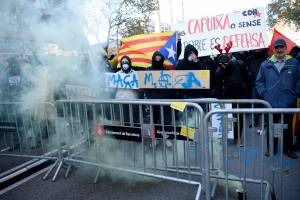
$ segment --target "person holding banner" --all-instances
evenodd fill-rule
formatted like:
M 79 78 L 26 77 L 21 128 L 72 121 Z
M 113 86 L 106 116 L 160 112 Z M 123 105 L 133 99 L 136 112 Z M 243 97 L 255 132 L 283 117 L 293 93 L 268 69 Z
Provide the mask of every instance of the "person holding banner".
M 115 98 L 118 99 L 136 99 L 138 98 L 137 91 L 132 89 L 130 89 L 118 88 L 117 93 L 116 91 Z M 132 68 L 131 59 L 127 56 L 123 56 L 120 61 L 121 70 L 116 73 L 120 73 L 131 74 L 135 72 Z
M 198 52 L 196 48 L 193 45 L 189 44 L 185 47 L 184 54 L 184 58 L 178 61 L 176 68 L 176 70 L 207 70 L 207 68 L 204 62 L 200 61 L 200 60 L 198 57 Z M 189 90 L 181 90 L 179 96 L 183 99 L 200 98 L 204 98 L 204 91 L 192 89 L 187 89 Z
M 273 56 L 267 60 L 263 62 L 261 66 L 258 74 L 256 80 L 256 87 L 257 91 L 262 98 L 270 103 L 273 108 L 297 108 L 297 98 L 300 97 L 300 66 L 297 60 L 286 54 L 287 45 L 284 39 L 277 39 L 274 43 L 273 47 L 275 52 Z M 292 124 L 293 114 L 284 114 L 284 123 L 288 124 L 288 128 L 284 130 L 283 138 L 283 152 L 289 157 L 293 159 L 297 159 L 298 157 L 293 150 L 293 143 Z M 281 120 L 281 114 L 274 114 L 274 122 L 278 124 Z M 278 138 L 274 138 L 274 153 L 276 153 L 278 148 Z
M 150 71 L 156 71 L 167 70 L 167 67 L 164 66 L 164 62 L 165 58 L 164 57 L 159 51 L 155 51 L 153 54 L 152 59 L 152 63 L 150 67 L 146 69 L 148 69 Z M 144 97 L 147 99 L 169 99 L 169 95 L 167 94 L 166 93 L 170 90 L 166 89 L 144 89 Z
M 201 62 L 198 58 L 198 52 L 197 50 L 193 45 L 189 44 L 185 47 L 184 54 L 184 58 L 178 61 L 176 68 L 178 70 L 204 70 L 205 68 L 205 63 Z
M 144 98 L 147 99 L 172 99 L 172 94 L 173 92 L 169 89 L 144 89 Z M 159 51 L 155 51 L 153 54 L 152 59 L 152 65 L 147 69 L 151 71 L 155 71 L 168 70 L 166 66 L 164 66 L 164 62 L 165 58 L 164 57 Z M 161 122 L 160 110 L 160 106 L 153 106 L 153 119 L 155 124 L 160 124 Z M 164 114 L 165 118 L 164 120 L 165 124 L 171 124 L 171 110 L 170 108 L 164 107 Z M 150 115 L 148 115 L 148 119 L 150 119 Z
M 135 89 L 119 88 L 118 88 L 116 93 L 115 95 L 115 99 L 129 100 L 136 99 L 138 98 L 138 94 L 136 90 Z M 116 73 L 118 73 L 131 74 L 136 72 L 132 69 L 132 64 L 131 59 L 127 56 L 123 56 L 120 61 L 121 70 Z M 124 104 L 122 107 L 123 111 L 122 113 L 123 117 L 123 119 L 122 119 L 120 115 L 120 120 L 122 120 L 124 121 L 125 125 L 130 125 L 130 114 L 129 105 Z M 138 109 L 135 105 L 134 107 L 133 105 L 132 112 L 134 123 L 137 122 L 138 122 L 139 117 L 138 116 Z

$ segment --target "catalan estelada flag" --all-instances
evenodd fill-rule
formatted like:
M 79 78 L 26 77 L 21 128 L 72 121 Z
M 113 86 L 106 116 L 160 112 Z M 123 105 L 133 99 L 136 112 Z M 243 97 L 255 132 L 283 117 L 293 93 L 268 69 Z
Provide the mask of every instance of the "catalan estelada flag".
M 177 57 L 176 56 L 176 32 L 165 32 L 163 33 L 145 34 L 137 35 L 130 37 L 121 39 L 121 46 L 119 50 L 118 59 L 118 67 L 120 67 L 119 62 L 122 56 L 126 55 L 130 57 L 132 61 L 132 65 L 136 67 L 144 67 L 146 68 L 151 66 L 153 53 L 158 50 L 165 58 L 164 65 L 170 69 L 175 69 L 176 61 Z

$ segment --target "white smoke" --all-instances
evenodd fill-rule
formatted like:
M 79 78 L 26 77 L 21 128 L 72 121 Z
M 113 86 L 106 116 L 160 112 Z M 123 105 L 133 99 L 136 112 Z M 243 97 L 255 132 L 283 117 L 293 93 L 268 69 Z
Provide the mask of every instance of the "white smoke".
M 91 48 L 84 32 L 86 28 L 86 21 L 80 10 L 86 1 L 75 0 L 77 1 L 62 1 L 55 5 L 49 5 L 44 9 L 32 7 L 32 2 L 23 3 L 23 8 L 27 10 L 23 12 L 24 22 L 26 29 L 35 42 L 35 46 L 30 46 L 30 51 L 36 54 L 38 59 L 41 63 L 33 72 L 35 78 L 31 80 L 34 86 L 23 92 L 23 101 L 49 101 L 53 100 L 53 95 L 64 90 L 65 83 L 91 87 L 96 90 L 99 94 L 103 84 L 101 76 L 105 63 L 101 58 L 100 49 L 90 57 Z
M 103 98 L 104 79 L 103 76 L 106 65 L 99 49 L 90 47 L 87 37 L 84 33 L 87 28 L 86 20 L 82 14 L 81 9 L 85 4 L 85 0 L 60 0 L 50 2 L 61 2 L 54 5 L 37 3 L 43 1 L 30 1 L 19 0 L 15 1 L 7 1 L 5 5 L 8 10 L 18 7 L 18 20 L 20 20 L 20 31 L 25 34 L 24 38 L 30 38 L 31 42 L 24 42 L 24 48 L 18 53 L 33 55 L 37 61 L 34 65 L 25 58 L 21 64 L 21 71 L 23 83 L 26 83 L 22 89 L 21 100 L 27 102 L 50 102 L 54 103 L 58 98 L 65 98 L 64 96 L 56 98 L 57 94 L 64 93 L 65 84 L 70 84 L 90 87 L 95 90 L 98 98 Z M 96 156 L 99 162 L 116 166 L 124 164 L 124 152 L 129 160 L 126 162 L 133 162 L 130 155 L 129 142 L 124 141 L 126 152 L 120 151 L 120 142 L 111 140 L 97 141 L 93 143 L 93 140 L 99 140 L 99 138 L 94 138 L 94 133 L 89 133 L 92 138 L 91 144 L 102 144 L 100 151 L 97 145 L 91 147 L 85 156 Z M 61 137 L 54 136 L 50 138 L 43 138 L 51 147 L 61 145 L 62 142 L 70 146 L 76 144 L 81 137 L 85 138 L 87 130 L 82 131 L 82 127 L 77 129 L 73 124 L 78 124 L 80 120 L 76 122 L 63 118 L 57 118 L 57 130 Z M 34 104 L 27 104 L 21 110 L 25 113 L 33 112 L 35 117 L 28 117 L 37 123 L 41 123 L 47 120 L 53 121 L 56 112 L 46 110 L 41 106 L 38 107 Z M 36 140 L 33 128 L 24 132 L 26 140 L 32 141 Z M 86 146 L 79 146 L 79 152 L 84 152 Z M 131 175 L 122 177 L 126 177 L 132 181 Z M 11 13 L 7 12 L 7 18 L 10 18 Z M 22 60 L 25 56 L 19 56 L 18 59 Z M 108 32 L 104 28 L 103 32 Z M 79 137 L 73 137 L 74 134 Z M 141 148 L 141 144 L 137 147 Z

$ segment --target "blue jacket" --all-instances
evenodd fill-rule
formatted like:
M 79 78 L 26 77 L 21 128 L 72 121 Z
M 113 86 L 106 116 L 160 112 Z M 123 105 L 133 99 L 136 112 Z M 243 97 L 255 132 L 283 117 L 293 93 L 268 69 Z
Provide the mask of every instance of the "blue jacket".
M 300 97 L 300 66 L 297 60 L 286 54 L 286 61 L 284 66 L 280 73 L 274 65 L 275 58 L 274 55 L 269 59 L 262 63 L 256 79 L 256 88 L 258 93 L 263 99 L 267 101 L 275 108 L 291 108 L 296 107 L 297 97 Z

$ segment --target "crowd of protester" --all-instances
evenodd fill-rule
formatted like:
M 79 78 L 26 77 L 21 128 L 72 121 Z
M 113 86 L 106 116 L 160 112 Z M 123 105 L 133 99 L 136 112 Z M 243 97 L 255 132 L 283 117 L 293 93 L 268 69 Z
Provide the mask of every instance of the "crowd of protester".
M 268 55 L 268 49 L 261 49 L 244 52 L 226 53 L 222 52 L 217 56 L 213 56 L 199 57 L 197 49 L 189 43 L 181 53 L 181 48 L 177 48 L 177 59 L 183 52 L 183 59 L 177 60 L 176 70 L 210 70 L 210 89 L 147 89 L 139 90 L 117 89 L 113 97 L 117 99 L 179 99 L 202 98 L 235 99 L 262 99 L 267 101 L 275 108 L 293 108 L 297 107 L 297 99 L 300 95 L 300 48 L 296 46 L 290 52 L 286 52 L 286 42 L 281 39 L 274 42 L 274 55 Z M 0 97 L 1 101 L 16 101 L 20 99 L 22 92 L 33 86 L 28 78 L 31 70 L 40 64 L 32 57 L 24 58 L 10 57 L 0 64 Z M 288 128 L 285 132 L 284 145 L 284 152 L 290 157 L 297 158 L 293 151 L 292 136 L 292 115 L 285 114 L 284 118 L 284 122 L 288 124 Z M 143 70 L 169 70 L 164 64 L 165 58 L 159 51 L 153 53 L 152 64 Z M 133 66 L 130 57 L 124 56 L 119 60 L 121 68 L 115 73 L 123 73 L 128 74 L 132 73 L 136 70 L 142 70 L 137 66 Z M 234 127 L 235 131 L 234 140 L 240 137 L 236 134 L 243 131 L 243 121 L 239 119 L 239 126 Z M 280 116 L 274 116 L 275 123 L 280 120 Z M 254 126 L 258 126 L 258 118 L 256 115 Z M 160 119 L 154 116 L 154 122 L 158 123 Z M 154 107 L 154 113 L 159 112 L 159 108 Z M 277 152 L 277 145 L 274 145 L 274 152 Z M 177 45 L 181 47 L 180 40 Z M 109 60 L 114 59 L 112 55 Z M 166 119 L 166 121 L 171 121 L 171 119 Z M 169 109 L 164 112 L 170 112 Z M 236 127 L 240 128 L 239 132 Z
M 300 55 L 300 51 L 299 47 L 293 48 L 291 52 L 286 52 L 287 47 L 286 42 L 282 39 L 277 39 L 273 45 L 274 51 L 274 55 L 268 55 L 268 49 L 260 49 L 246 52 L 226 53 L 221 53 L 216 57 L 198 57 L 198 52 L 196 48 L 190 44 L 185 47 L 183 59 L 178 60 L 175 70 L 210 70 L 210 89 L 201 90 L 193 89 L 181 89 L 169 91 L 165 89 L 153 89 L 139 90 L 140 95 L 134 96 L 147 99 L 179 99 L 202 98 L 237 99 L 262 99 L 267 101 L 275 108 L 297 108 L 297 98 L 300 97 L 300 67 L 299 63 Z M 284 122 L 288 124 L 288 129 L 285 130 L 283 151 L 288 157 L 296 159 L 297 155 L 294 152 L 292 141 L 293 141 L 292 126 L 292 114 L 284 114 Z M 164 56 L 158 52 L 154 52 L 152 60 L 152 65 L 146 70 L 168 70 L 163 64 Z M 239 120 L 239 126 L 234 126 L 234 141 L 236 142 L 239 137 L 237 132 L 242 133 L 243 125 L 243 120 Z M 130 70 L 125 70 L 121 58 L 121 71 L 124 73 L 131 73 L 133 68 L 130 64 Z M 274 115 L 274 122 L 279 122 L 280 116 Z M 274 148 L 274 153 L 277 153 L 277 141 L 275 141 Z M 258 119 L 256 115 L 254 126 L 258 125 Z M 181 55 L 180 49 L 176 56 Z M 122 89 L 118 89 L 117 95 L 120 90 L 127 92 Z M 130 57 L 126 58 L 130 61 Z

